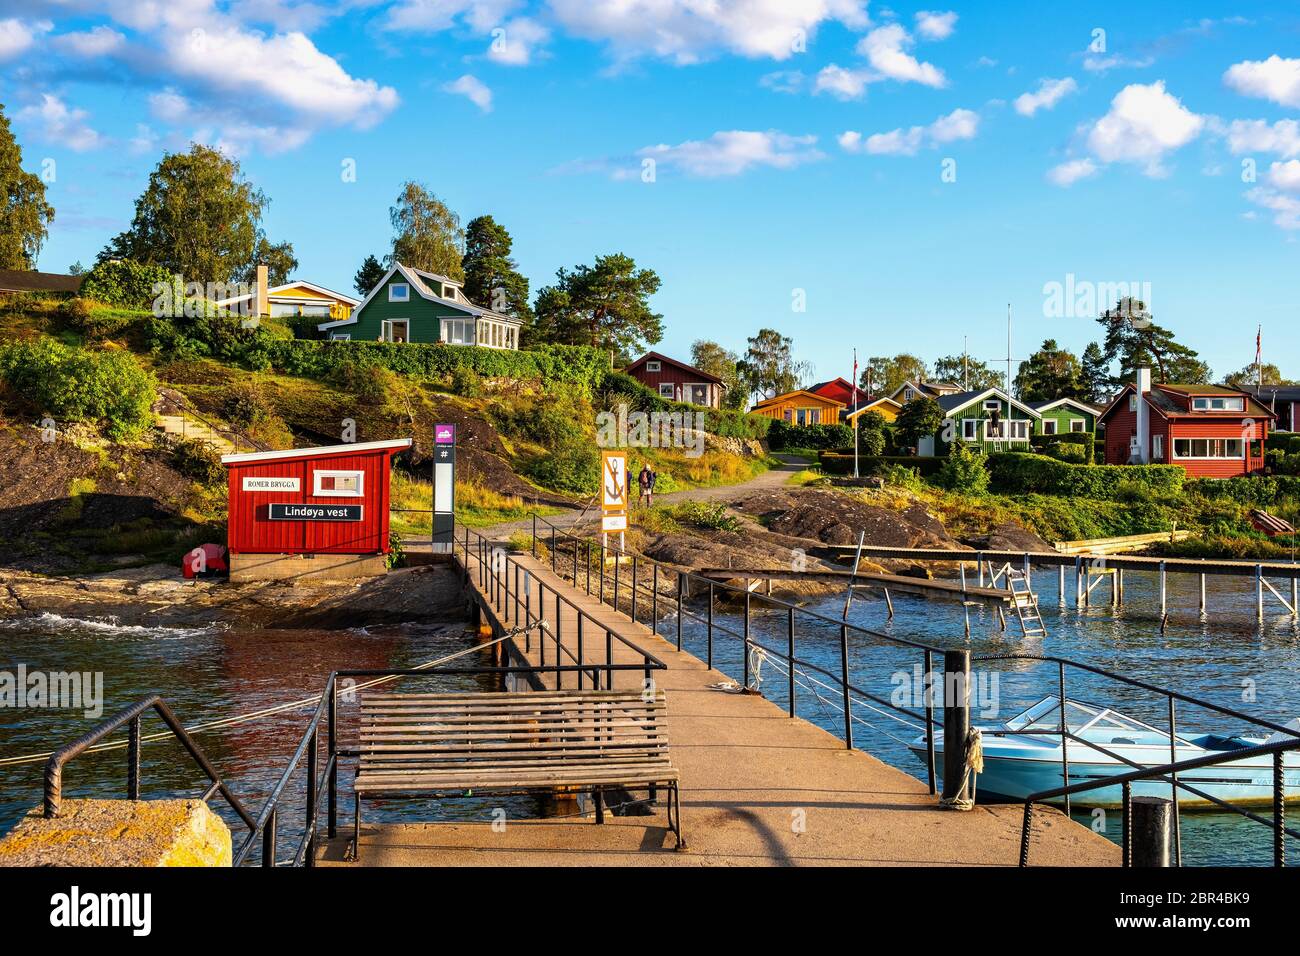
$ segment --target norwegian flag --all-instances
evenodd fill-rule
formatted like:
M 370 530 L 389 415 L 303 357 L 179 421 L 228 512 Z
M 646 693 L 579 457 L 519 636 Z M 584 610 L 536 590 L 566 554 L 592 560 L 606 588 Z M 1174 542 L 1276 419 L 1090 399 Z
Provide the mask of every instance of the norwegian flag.
M 856 407 L 858 399 L 857 395 L 858 389 L 858 363 L 856 355 L 856 347 L 853 351 L 853 366 L 852 387 L 853 405 Z
M 1257 340 L 1256 363 L 1257 369 L 1262 363 L 1262 324 L 1257 329 Z

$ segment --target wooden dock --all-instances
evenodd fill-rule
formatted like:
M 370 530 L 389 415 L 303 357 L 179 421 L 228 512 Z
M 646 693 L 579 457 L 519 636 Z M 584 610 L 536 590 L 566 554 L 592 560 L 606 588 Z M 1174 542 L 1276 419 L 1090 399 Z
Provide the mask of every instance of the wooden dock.
M 965 587 L 959 582 L 885 573 L 844 571 L 831 569 L 815 569 L 800 571 L 781 569 L 768 569 L 719 568 L 696 570 L 693 574 L 719 581 L 770 581 L 793 580 L 838 584 L 847 587 L 851 582 L 857 587 L 873 587 L 903 593 L 1002 607 L 1009 606 L 1012 593 L 1005 589 L 973 586 Z
M 667 666 L 651 673 L 656 686 L 668 695 L 667 729 L 672 760 L 680 772 L 686 851 L 674 852 L 661 805 L 650 815 L 609 816 L 602 826 L 583 816 L 524 821 L 411 824 L 362 823 L 363 866 L 639 865 L 662 866 L 764 865 L 1018 865 L 1021 806 L 978 806 L 968 813 L 942 810 L 923 782 L 859 750 L 846 748 L 842 740 L 756 694 L 738 693 L 727 676 L 654 634 L 649 628 L 565 582 L 546 566 L 527 555 L 510 555 L 522 582 L 505 597 L 498 587 L 479 587 L 478 555 L 456 555 L 466 565 L 469 594 L 487 626 L 499 634 L 515 624 L 521 590 L 535 601 L 540 586 L 545 588 L 547 620 L 573 654 L 577 652 L 579 609 L 586 618 L 587 660 L 598 643 L 604 661 L 604 628 L 631 643 L 612 642 L 614 663 L 639 664 L 647 651 Z M 1053 810 L 1037 811 L 1031 858 L 1034 865 L 1113 866 L 1120 862 L 1120 847 Z M 317 865 L 344 865 L 345 836 L 324 845 Z M 540 664 L 537 640 L 530 651 L 517 641 L 509 649 L 511 665 Z M 616 672 L 615 687 L 641 687 L 640 668 Z M 739 642 L 719 643 L 717 654 L 740 656 Z M 555 604 L 553 593 L 573 604 Z M 455 802 L 440 804 L 455 813 Z

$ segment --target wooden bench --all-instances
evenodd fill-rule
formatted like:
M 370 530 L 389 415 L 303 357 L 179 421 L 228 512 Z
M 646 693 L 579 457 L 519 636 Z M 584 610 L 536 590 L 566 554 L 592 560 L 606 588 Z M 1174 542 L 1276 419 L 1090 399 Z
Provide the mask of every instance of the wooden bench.
M 677 771 L 670 762 L 665 725 L 666 699 L 662 690 L 650 696 L 634 691 L 557 691 L 513 693 L 379 693 L 363 695 L 360 704 L 359 766 L 355 780 L 354 858 L 360 858 L 361 797 L 483 793 L 505 794 L 569 789 L 592 792 L 597 824 L 604 824 L 604 791 L 611 788 L 646 789 L 652 801 L 659 786 L 666 787 L 668 827 L 675 834 L 677 850 L 684 847 Z

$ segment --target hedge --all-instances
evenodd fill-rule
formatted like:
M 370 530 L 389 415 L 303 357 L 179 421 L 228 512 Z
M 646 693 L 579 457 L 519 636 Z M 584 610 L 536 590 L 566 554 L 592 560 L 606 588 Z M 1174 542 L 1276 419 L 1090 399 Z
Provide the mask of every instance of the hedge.
M 846 424 L 814 425 L 794 425 L 781 420 L 773 420 L 767 434 L 770 447 L 775 450 L 788 448 L 833 449 L 848 445 L 851 449 L 853 441 L 853 429 Z
M 1208 499 L 1225 500 L 1244 505 L 1257 507 L 1274 505 L 1285 498 L 1300 498 L 1300 477 L 1283 475 L 1256 475 L 1252 476 L 1241 476 L 1223 479 L 1198 479 L 1187 482 L 1184 488 L 1187 492 L 1197 494 Z
M 1138 484 L 1155 493 L 1179 494 L 1182 490 L 1186 472 L 1181 467 L 1173 465 L 1141 465 L 1135 466 L 1070 464 L 1041 455 L 1025 453 L 999 453 L 990 456 L 988 463 L 993 486 L 1003 491 L 1014 493 L 1032 493 L 1111 500 L 1116 498 L 1122 484 Z

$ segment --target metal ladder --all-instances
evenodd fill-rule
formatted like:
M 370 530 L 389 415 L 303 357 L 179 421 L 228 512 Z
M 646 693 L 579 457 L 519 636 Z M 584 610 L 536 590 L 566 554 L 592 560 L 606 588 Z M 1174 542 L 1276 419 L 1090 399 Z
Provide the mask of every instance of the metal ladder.
M 1009 562 L 1002 570 L 1006 577 L 1011 606 L 1016 611 L 1024 638 L 1044 638 L 1047 632 L 1039 611 L 1037 598 L 1024 571 L 1012 567 Z

